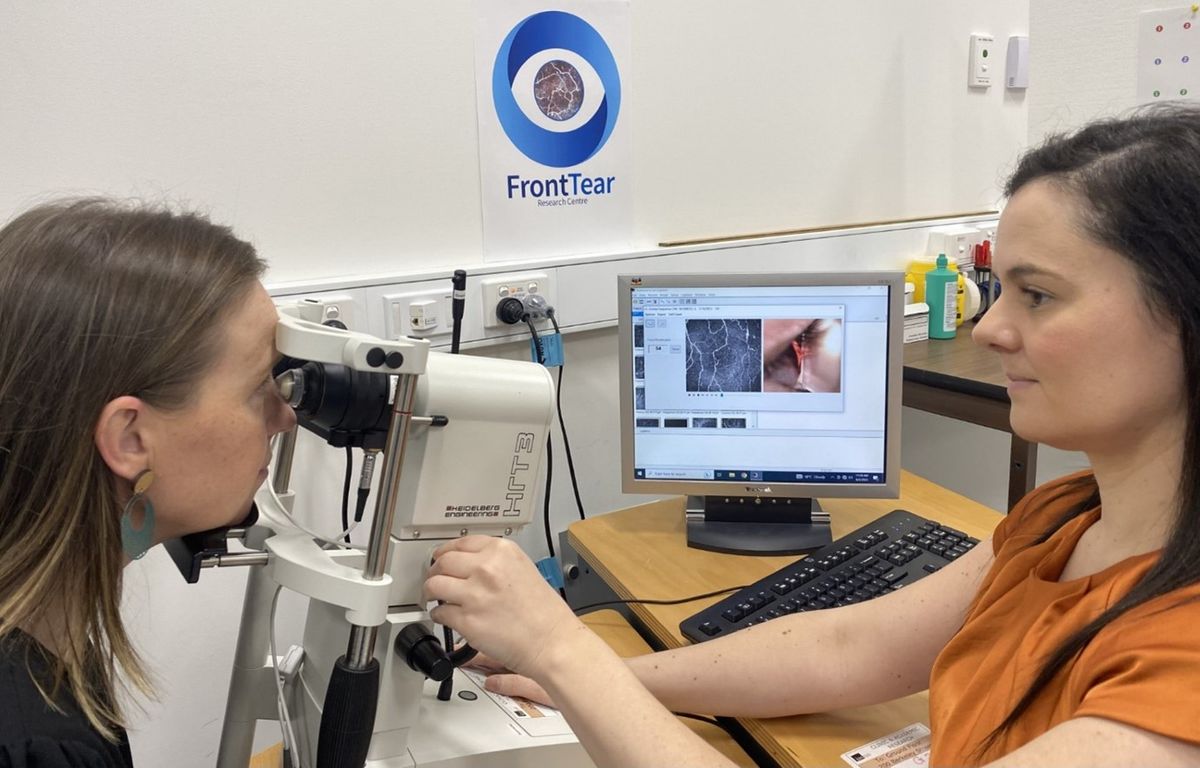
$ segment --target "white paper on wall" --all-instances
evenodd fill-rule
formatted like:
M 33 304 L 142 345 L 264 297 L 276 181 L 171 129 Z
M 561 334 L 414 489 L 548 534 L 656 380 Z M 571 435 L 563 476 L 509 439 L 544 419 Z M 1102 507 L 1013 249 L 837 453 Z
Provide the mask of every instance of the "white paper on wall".
M 543 0 L 477 0 L 476 80 L 484 259 L 491 261 L 628 251 L 633 229 L 630 32 L 628 0 L 570 0 L 548 7 Z
M 1142 104 L 1168 100 L 1193 99 L 1200 94 L 1200 7 L 1195 4 L 1176 8 L 1147 11 L 1139 15 L 1138 22 L 1137 101 Z

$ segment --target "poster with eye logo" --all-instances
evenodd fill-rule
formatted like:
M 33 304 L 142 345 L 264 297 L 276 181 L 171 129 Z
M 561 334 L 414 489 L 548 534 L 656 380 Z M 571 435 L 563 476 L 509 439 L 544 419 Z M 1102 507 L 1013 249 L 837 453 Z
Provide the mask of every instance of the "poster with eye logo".
M 477 0 L 476 75 L 484 261 L 501 261 L 630 251 L 633 227 L 630 32 L 628 0 L 576 0 L 547 6 L 545 2 Z

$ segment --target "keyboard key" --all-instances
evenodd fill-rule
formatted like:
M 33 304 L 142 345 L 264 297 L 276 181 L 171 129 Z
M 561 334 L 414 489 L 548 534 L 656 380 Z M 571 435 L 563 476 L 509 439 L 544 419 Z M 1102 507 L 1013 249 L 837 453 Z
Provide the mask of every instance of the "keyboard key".
M 894 570 L 881 577 L 883 581 L 889 584 L 893 584 L 900 579 L 907 576 L 907 571 Z
M 923 570 L 928 573 L 934 573 L 940 570 L 940 566 L 932 564 L 926 564 L 923 566 Z
M 709 636 L 714 636 L 722 631 L 721 627 L 709 622 L 705 622 L 699 625 L 699 630 Z
M 743 612 L 734 607 L 723 612 L 721 616 L 731 623 L 739 621 L 744 616 Z

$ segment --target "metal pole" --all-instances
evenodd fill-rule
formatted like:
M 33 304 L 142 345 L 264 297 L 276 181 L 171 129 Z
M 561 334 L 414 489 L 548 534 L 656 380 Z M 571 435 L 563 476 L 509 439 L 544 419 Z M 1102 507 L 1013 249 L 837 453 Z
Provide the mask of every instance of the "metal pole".
M 409 373 L 398 376 L 387 443 L 384 453 L 386 461 L 372 524 L 363 573 L 364 579 L 381 580 L 387 566 L 390 549 L 390 540 L 399 494 L 402 463 L 412 414 L 412 403 L 415 396 L 418 377 Z M 363 670 L 372 659 L 378 628 L 352 625 L 346 653 L 346 662 L 350 669 Z
M 277 445 L 275 468 L 273 476 L 273 488 L 277 494 L 286 493 L 289 489 L 290 477 L 297 438 L 298 427 L 294 427 L 289 431 L 280 435 Z

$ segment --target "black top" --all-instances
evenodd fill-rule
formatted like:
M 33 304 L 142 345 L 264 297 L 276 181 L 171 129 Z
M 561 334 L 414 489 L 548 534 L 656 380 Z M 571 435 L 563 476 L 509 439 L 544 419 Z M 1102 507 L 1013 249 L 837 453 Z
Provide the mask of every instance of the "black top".
M 106 741 L 90 724 L 67 689 L 60 689 L 58 700 L 62 713 L 50 709 L 35 686 L 30 670 L 41 680 L 50 681 L 45 650 L 28 636 L 18 632 L 0 643 L 0 768 L 133 768 L 133 763 L 125 732 L 119 731 L 117 744 Z

